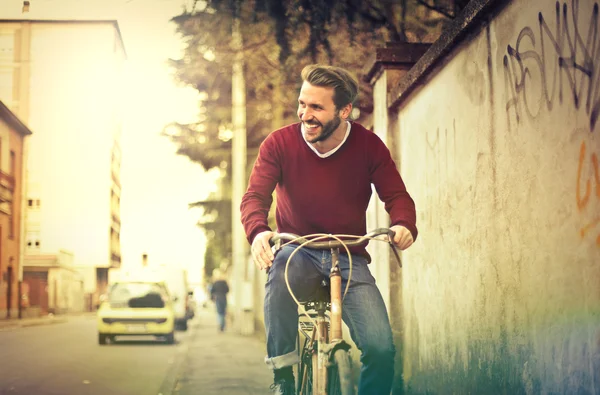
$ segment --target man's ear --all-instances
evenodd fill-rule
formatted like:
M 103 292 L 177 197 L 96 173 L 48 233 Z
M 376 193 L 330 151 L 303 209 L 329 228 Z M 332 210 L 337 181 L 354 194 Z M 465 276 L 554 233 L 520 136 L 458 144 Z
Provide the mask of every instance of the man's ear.
M 353 108 L 351 103 L 348 104 L 340 110 L 340 117 L 344 120 L 345 120 L 350 117 L 352 111 L 352 107 Z

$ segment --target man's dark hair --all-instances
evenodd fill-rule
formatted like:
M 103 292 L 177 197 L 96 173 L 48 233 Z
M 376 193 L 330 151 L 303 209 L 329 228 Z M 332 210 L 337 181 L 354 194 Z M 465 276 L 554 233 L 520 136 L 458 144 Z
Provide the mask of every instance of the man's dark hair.
M 358 94 L 358 84 L 356 78 L 351 75 L 349 71 L 339 67 L 315 64 L 304 67 L 301 73 L 302 79 L 312 85 L 322 87 L 331 87 L 335 90 L 333 100 L 337 111 L 349 104 L 354 104 Z

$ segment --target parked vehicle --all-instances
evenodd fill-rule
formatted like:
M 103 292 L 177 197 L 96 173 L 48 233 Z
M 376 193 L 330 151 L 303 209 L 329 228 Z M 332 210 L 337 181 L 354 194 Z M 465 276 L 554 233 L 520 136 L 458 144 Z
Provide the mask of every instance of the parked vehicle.
M 180 267 L 169 265 L 162 265 L 160 266 L 148 266 L 137 272 L 135 275 L 141 278 L 151 279 L 155 281 L 160 281 L 164 282 L 171 297 L 175 316 L 175 327 L 180 330 L 187 331 L 188 323 L 188 281 L 187 270 Z
M 161 266 L 147 266 L 142 268 L 126 270 L 120 269 L 113 269 L 109 270 L 109 283 L 125 279 L 150 281 L 159 282 L 164 282 L 171 297 L 175 316 L 175 323 L 176 329 L 186 331 L 189 317 L 188 280 L 187 270 L 177 266 L 159 265 Z
M 188 292 L 187 299 L 187 314 L 188 320 L 194 318 L 196 313 L 197 305 L 196 299 L 195 299 L 193 290 L 189 290 Z
M 194 298 L 196 301 L 196 305 L 202 308 L 206 308 L 208 305 L 209 298 L 206 289 L 201 286 L 198 286 L 194 288 Z
M 98 340 L 99 344 L 104 345 L 109 340 L 114 341 L 116 336 L 131 336 L 148 335 L 158 337 L 163 337 L 168 344 L 174 344 L 175 315 L 172 299 L 164 282 L 144 281 L 132 281 L 124 280 L 115 282 L 110 286 L 108 294 L 104 297 L 97 312 Z

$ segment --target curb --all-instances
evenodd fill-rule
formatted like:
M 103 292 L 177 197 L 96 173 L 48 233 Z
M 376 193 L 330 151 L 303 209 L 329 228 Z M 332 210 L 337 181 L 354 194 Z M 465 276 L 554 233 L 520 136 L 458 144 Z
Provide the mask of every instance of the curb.
M 68 322 L 68 317 L 58 317 L 54 316 L 56 317 L 34 318 L 16 319 L 0 320 L 0 331 L 24 327 L 27 327 L 56 324 Z
M 167 383 L 170 385 L 174 384 L 173 388 L 162 388 L 169 391 L 161 392 L 162 395 L 190 395 L 194 394 L 215 395 L 243 395 L 267 393 L 269 387 L 272 383 L 272 373 L 264 363 L 264 352 L 266 348 L 263 342 L 253 335 L 243 335 L 233 326 L 224 333 L 219 333 L 215 312 L 206 310 L 197 314 L 199 319 L 194 326 L 194 330 L 186 340 L 188 347 L 185 354 L 181 354 L 181 364 L 177 367 L 178 373 L 174 381 Z
M 68 321 L 68 319 L 66 318 L 60 317 L 62 318 L 54 318 L 37 321 L 25 322 L 21 323 L 20 327 L 28 327 L 46 325 L 64 323 Z
M 172 363 L 167 372 L 159 390 L 157 395 L 172 395 L 176 389 L 179 380 L 181 375 L 181 367 L 185 359 L 187 359 L 189 351 L 189 344 L 195 338 L 197 330 L 195 325 L 188 326 L 188 331 L 194 330 L 187 337 L 185 344 L 182 344 L 180 348 L 177 352 Z

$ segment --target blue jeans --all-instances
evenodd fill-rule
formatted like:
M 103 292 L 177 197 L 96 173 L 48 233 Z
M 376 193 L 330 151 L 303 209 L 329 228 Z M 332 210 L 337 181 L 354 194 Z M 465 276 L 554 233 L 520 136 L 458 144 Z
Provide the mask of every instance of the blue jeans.
M 385 305 L 364 257 L 352 255 L 352 275 L 349 288 L 343 303 L 342 318 L 349 328 L 351 337 L 361 352 L 361 361 L 362 365 L 359 384 L 359 395 L 390 395 L 393 380 L 395 348 L 393 343 L 391 327 Z M 287 288 L 284 275 L 286 262 L 296 247 L 287 245 L 276 256 L 268 274 L 264 307 L 264 312 L 267 342 L 267 356 L 264 361 L 273 369 L 277 369 L 298 363 L 299 358 L 296 346 L 298 331 L 298 309 Z M 330 251 L 311 250 L 304 247 L 294 255 L 288 269 L 288 279 L 294 295 L 300 300 L 305 300 L 312 296 L 324 277 L 328 277 L 332 264 Z M 342 293 L 345 289 L 349 273 L 349 263 L 346 254 L 339 253 L 339 262 L 342 278 Z
M 217 297 L 215 302 L 216 306 L 218 321 L 219 328 L 222 332 L 223 331 L 225 330 L 226 322 L 226 311 L 227 303 L 225 298 L 223 297 Z
M 217 319 L 220 332 L 225 330 L 226 320 L 225 314 L 219 313 L 217 315 Z

